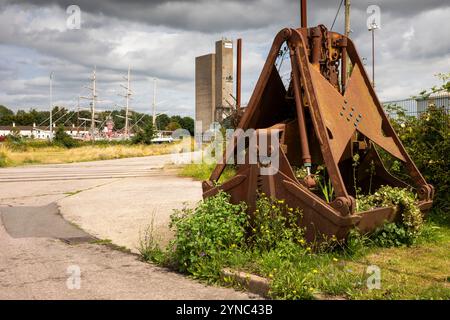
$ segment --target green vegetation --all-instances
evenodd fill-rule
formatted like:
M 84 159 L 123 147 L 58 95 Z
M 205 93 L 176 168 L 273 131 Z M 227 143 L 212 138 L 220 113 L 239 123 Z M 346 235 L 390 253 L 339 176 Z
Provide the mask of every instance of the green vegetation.
M 64 126 L 60 125 L 57 129 L 55 133 L 54 139 L 54 143 L 63 147 L 68 148 L 73 148 L 77 146 L 78 145 L 77 141 L 70 136 L 70 135 L 65 132 L 65 130 Z
M 111 249 L 126 253 L 131 253 L 131 250 L 123 246 L 119 246 L 114 244 L 111 239 L 99 239 L 91 242 L 93 244 L 105 246 Z
M 156 137 L 156 131 L 152 123 L 153 122 L 148 122 L 143 129 L 139 129 L 135 134 L 132 139 L 132 143 L 137 144 L 143 144 L 148 145 L 152 144 L 152 140 Z
M 450 160 L 448 156 L 450 153 L 450 114 L 443 107 L 431 105 L 428 109 L 417 117 L 407 115 L 403 109 L 394 105 L 388 107 L 389 113 L 395 115 L 391 121 L 395 129 L 407 151 L 426 180 L 435 187 L 436 191 L 432 213 L 430 218 L 448 226 L 450 225 L 450 176 L 448 172 L 450 165 Z M 421 92 L 419 98 L 426 98 L 433 94 L 450 92 L 450 74 L 440 74 L 439 77 L 443 80 L 444 84 L 438 87 L 434 87 L 430 90 Z M 398 160 L 386 159 L 385 164 L 390 172 L 400 177 L 404 177 L 402 166 Z
M 39 111 L 35 109 L 30 109 L 29 111 L 19 110 L 15 113 L 5 106 L 0 105 L 0 125 L 11 126 L 13 122 L 18 126 L 31 126 L 35 124 L 39 126 L 44 124 L 48 126 L 48 120 L 50 115 L 50 111 Z M 194 120 L 189 117 L 182 117 L 177 115 L 169 116 L 165 114 L 161 114 L 156 119 L 156 127 L 160 130 L 169 130 L 173 127 L 187 129 L 193 136 L 194 132 Z M 77 117 L 84 118 L 90 118 L 90 110 L 71 111 L 63 107 L 55 106 L 52 111 L 53 115 L 53 119 L 68 126 L 77 125 Z M 96 113 L 97 119 L 103 123 L 110 117 L 114 119 L 115 129 L 120 130 L 125 127 L 125 109 L 120 110 L 106 111 Z M 152 116 L 137 112 L 133 112 L 128 115 L 131 123 L 140 125 L 152 122 Z
M 69 149 L 62 145 L 45 141 L 23 140 L 19 142 L 12 142 L 8 141 L 0 144 L 0 167 L 5 167 L 18 166 L 26 164 L 51 164 L 79 162 L 137 157 L 167 154 L 173 152 L 178 144 L 155 144 L 151 145 L 139 144 L 134 145 L 129 142 L 124 143 L 93 142 L 78 142 L 75 147 Z
M 416 205 L 416 198 L 414 194 L 406 189 L 387 186 L 383 186 L 373 194 L 362 196 L 361 194 L 357 199 L 357 208 L 361 211 L 365 211 L 382 207 L 397 207 L 401 215 L 401 219 L 395 223 L 387 224 L 381 229 L 376 231 L 373 236 L 376 242 L 382 246 L 399 246 L 403 244 L 410 245 L 414 244 L 420 234 L 423 223 L 422 213 Z
M 177 211 L 173 214 L 171 226 L 175 233 L 175 237 L 165 249 L 160 248 L 150 229 L 141 243 L 140 251 L 143 259 L 189 274 L 195 278 L 224 285 L 234 285 L 230 279 L 221 277 L 221 270 L 227 267 L 252 273 L 265 277 L 270 280 L 270 293 L 271 298 L 292 299 L 314 299 L 318 294 L 328 296 L 337 296 L 349 299 L 405 299 L 415 298 L 430 299 L 446 299 L 450 294 L 446 272 L 450 269 L 448 254 L 450 247 L 450 229 L 428 224 L 422 227 L 413 248 L 402 243 L 399 247 L 380 248 L 377 237 L 367 237 L 354 232 L 346 244 L 333 237 L 326 242 L 309 244 L 304 240 L 303 229 L 298 227 L 297 220 L 301 218 L 301 211 L 287 206 L 283 200 L 268 199 L 264 194 L 259 197 L 253 219 L 245 213 L 246 204 L 235 205 L 230 203 L 228 194 L 219 192 L 216 196 L 206 199 L 196 208 Z M 378 290 L 369 290 L 365 284 L 370 275 L 366 267 L 370 265 L 376 265 L 382 269 L 382 287 Z M 409 252 L 424 254 L 417 258 L 420 264 L 415 262 L 415 256 Z
M 337 296 L 349 299 L 450 299 L 450 258 L 450 226 L 448 222 L 449 191 L 448 158 L 449 119 L 446 110 L 431 106 L 419 118 L 407 117 L 403 111 L 396 109 L 397 115 L 392 121 L 409 153 L 425 177 L 436 189 L 435 205 L 429 220 L 425 222 L 416 204 L 416 196 L 411 190 L 385 186 L 373 191 L 371 185 L 368 194 L 363 194 L 355 182 L 358 212 L 378 207 L 395 207 L 399 212 L 399 220 L 385 225 L 370 235 L 364 235 L 353 229 L 345 243 L 333 237 L 321 243 L 307 243 L 304 238 L 304 230 L 298 227 L 298 220 L 302 218 L 302 212 L 298 209 L 288 207 L 282 199 L 269 199 L 263 194 L 259 195 L 255 211 L 246 216 L 246 204 L 231 204 L 229 195 L 222 192 L 201 202 L 197 208 L 178 211 L 172 217 L 172 227 L 175 234 L 173 241 L 165 248 L 161 248 L 153 237 L 149 244 L 142 242 L 143 259 L 166 266 L 208 282 L 239 286 L 231 279 L 221 277 L 221 270 L 229 268 L 255 274 L 269 279 L 271 297 L 285 299 L 314 299 L 319 295 L 333 298 Z M 325 170 L 315 167 L 319 195 L 329 202 L 334 195 Z M 197 164 L 184 167 L 182 174 L 202 180 L 208 178 L 215 165 Z M 369 266 L 377 266 L 381 271 L 381 288 L 371 290 L 367 285 L 371 275 Z M 380 152 L 387 167 L 392 173 L 404 179 L 401 165 Z M 306 174 L 300 168 L 295 174 L 301 179 Z M 359 159 L 354 157 L 354 172 L 358 165 Z M 448 83 L 442 87 L 448 91 Z
M 381 270 L 381 288 L 377 290 L 360 290 L 351 296 L 355 299 L 419 299 L 448 300 L 450 296 L 450 283 L 449 279 L 450 261 L 448 254 L 450 250 L 450 228 L 444 226 L 440 227 L 428 222 L 417 242 L 414 246 L 406 247 L 379 248 L 375 246 L 369 248 L 364 256 L 346 263 L 347 267 L 355 272 L 360 272 L 364 270 L 370 265 L 377 265 Z
M 197 180 L 203 181 L 204 180 L 208 180 L 212 172 L 216 166 L 216 163 L 211 164 L 207 164 L 203 162 L 198 164 L 194 163 L 183 166 L 179 174 L 180 175 L 186 177 L 191 177 Z M 235 175 L 236 172 L 234 166 L 226 166 L 225 170 L 219 180 L 219 183 L 223 183 Z

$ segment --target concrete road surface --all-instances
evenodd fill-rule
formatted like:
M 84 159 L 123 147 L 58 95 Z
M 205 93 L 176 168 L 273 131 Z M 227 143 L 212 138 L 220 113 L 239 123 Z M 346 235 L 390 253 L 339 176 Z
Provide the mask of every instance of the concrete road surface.
M 174 173 L 164 169 L 165 164 L 170 163 L 172 159 L 168 156 L 160 156 L 57 165 L 45 165 L 0 169 L 0 299 L 245 299 L 251 296 L 231 289 L 208 287 L 180 275 L 139 261 L 136 255 L 124 253 L 102 245 L 92 243 L 91 236 L 101 239 L 109 239 L 115 244 L 137 251 L 139 236 L 153 220 L 157 234 L 165 242 L 170 236 L 167 226 L 173 208 L 182 208 L 185 202 L 191 206 L 201 199 L 201 186 L 199 182 L 177 177 Z

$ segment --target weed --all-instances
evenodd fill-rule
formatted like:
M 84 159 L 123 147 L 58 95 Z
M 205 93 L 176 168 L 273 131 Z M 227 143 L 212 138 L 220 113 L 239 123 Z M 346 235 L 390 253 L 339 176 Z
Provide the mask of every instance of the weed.
M 193 178 L 197 180 L 207 180 L 210 176 L 214 169 L 215 169 L 216 165 L 215 163 L 211 164 L 202 163 L 199 164 L 195 163 L 188 164 L 183 167 L 180 172 L 180 176 L 189 177 Z M 234 166 L 228 165 L 225 169 L 220 179 L 219 178 L 219 183 L 223 183 L 235 175 L 236 171 Z
M 364 211 L 382 207 L 391 207 L 396 206 L 402 216 L 400 222 L 386 224 L 381 228 L 375 232 L 371 238 L 381 246 L 391 246 L 412 245 L 416 240 L 420 234 L 423 223 L 423 216 L 416 204 L 416 197 L 410 190 L 395 187 L 383 186 L 377 190 L 374 194 L 365 196 L 359 195 L 357 199 L 357 207 L 360 211 Z
M 161 240 L 155 235 L 154 222 L 154 213 L 152 216 L 150 225 L 145 229 L 143 234 L 139 233 L 139 243 L 138 250 L 141 256 L 144 261 L 148 261 L 156 263 L 162 263 L 165 261 L 165 257 L 164 253 L 159 244 Z
M 171 222 L 170 227 L 176 230 L 176 236 L 169 246 L 174 259 L 177 263 L 178 270 L 189 273 L 199 278 L 207 278 L 213 275 L 218 276 L 221 270 L 222 264 L 221 260 L 237 249 L 245 245 L 245 236 L 247 225 L 246 205 L 242 204 L 234 205 L 229 202 L 230 196 L 224 192 L 220 192 L 215 196 L 207 199 L 199 204 L 195 210 L 187 208 L 180 210 L 176 210 L 171 217 Z

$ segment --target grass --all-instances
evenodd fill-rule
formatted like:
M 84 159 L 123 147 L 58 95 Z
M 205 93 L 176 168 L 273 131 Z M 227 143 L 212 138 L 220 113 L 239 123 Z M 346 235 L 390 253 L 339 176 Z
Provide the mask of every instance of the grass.
M 192 164 L 184 165 L 179 174 L 180 175 L 186 177 L 191 177 L 197 180 L 203 181 L 204 180 L 208 180 L 212 172 L 216 166 L 216 164 L 208 164 L 204 163 L 196 164 Z M 234 168 L 230 166 L 227 166 L 219 180 L 219 183 L 223 183 L 235 175 L 236 172 Z
M 351 246 L 334 245 L 335 249 L 329 249 L 314 253 L 308 244 L 279 243 L 274 249 L 267 251 L 229 248 L 224 254 L 218 254 L 205 263 L 202 271 L 192 273 L 194 277 L 213 283 L 240 288 L 233 280 L 221 277 L 220 269 L 229 268 L 266 277 L 270 282 L 270 297 L 278 299 L 314 299 L 318 296 L 330 298 L 339 298 L 363 300 L 380 299 L 409 299 L 450 300 L 450 226 L 429 221 L 423 226 L 421 234 L 414 245 L 388 248 L 380 247 L 366 237 L 361 237 Z M 147 246 L 143 244 L 141 254 L 144 260 L 167 266 L 173 267 L 174 261 L 166 256 L 164 250 L 160 250 L 152 237 L 147 237 L 152 240 Z M 181 175 L 201 180 L 208 179 L 215 165 L 199 164 L 189 164 L 182 169 Z M 381 289 L 368 289 L 367 281 L 371 274 L 369 266 L 375 266 L 381 269 Z M 235 174 L 233 168 L 228 168 L 221 177 L 221 183 Z
M 171 221 L 176 228 L 176 238 L 166 249 L 162 249 L 153 234 L 153 228 L 149 227 L 140 248 L 142 259 L 189 274 L 195 278 L 211 283 L 240 288 L 239 284 L 229 278 L 222 277 L 221 270 L 227 268 L 257 275 L 268 279 L 270 284 L 269 293 L 270 297 L 276 299 L 314 299 L 318 297 L 363 300 L 385 299 L 390 300 L 409 299 L 450 300 L 450 227 L 429 222 L 425 223 L 415 245 L 386 248 L 377 246 L 374 240 L 365 236 L 351 237 L 348 244 L 344 245 L 332 238 L 322 245 L 307 243 L 289 221 L 282 219 L 284 200 L 259 202 L 255 214 L 260 215 L 260 219 L 256 218 L 250 221 L 250 225 L 243 224 L 244 230 L 249 230 L 250 235 L 244 243 L 236 237 L 229 239 L 229 235 L 238 225 L 229 219 L 223 219 L 230 211 L 226 201 L 217 196 L 204 201 L 195 211 L 187 210 Z M 381 286 L 377 289 L 369 289 L 367 283 L 372 273 L 369 269 L 374 266 L 380 269 Z M 285 222 L 292 227 L 287 228 Z
M 364 256 L 356 260 L 347 262 L 348 267 L 358 272 L 365 270 L 370 265 L 377 265 L 381 270 L 381 288 L 378 290 L 360 290 L 352 294 L 351 298 L 360 299 L 450 299 L 450 228 L 443 226 L 439 228 L 433 225 L 427 224 L 426 228 L 433 228 L 432 235 L 434 237 L 422 239 L 421 243 L 411 247 L 389 248 L 376 248 L 372 249 Z
M 419 299 L 446 300 L 450 299 L 450 228 L 426 224 L 424 234 L 419 240 L 418 244 L 411 247 L 388 248 L 370 247 L 356 254 L 349 254 L 343 251 L 307 255 L 302 253 L 301 249 L 294 255 L 290 257 L 280 257 L 275 250 L 259 257 L 251 257 L 250 265 L 239 265 L 239 259 L 233 263 L 235 267 L 255 272 L 272 280 L 271 289 L 277 298 L 289 299 L 310 298 L 315 294 L 323 294 L 330 297 L 336 296 L 360 300 L 386 299 L 391 300 L 406 300 Z M 378 266 L 381 271 L 381 288 L 369 290 L 365 282 L 369 276 L 368 266 Z
M 335 297 L 353 300 L 413 300 L 417 299 L 436 300 L 450 300 L 450 228 L 442 227 L 434 231 L 433 239 L 423 239 L 421 243 L 411 247 L 388 248 L 373 247 L 355 256 L 342 252 L 308 253 L 301 247 L 284 250 L 273 250 L 265 253 L 253 252 L 237 252 L 229 256 L 222 262 L 227 267 L 265 277 L 270 281 L 270 295 L 277 299 L 313 299 L 318 295 L 333 299 Z M 368 289 L 366 284 L 367 278 L 371 275 L 368 271 L 368 266 L 378 266 L 381 271 L 381 289 Z M 231 285 L 227 280 L 217 279 L 217 282 L 223 285 Z M 287 256 L 283 252 L 291 252 Z
M 75 148 L 69 149 L 57 146 L 27 146 L 24 148 L 12 148 L 3 143 L 0 146 L 0 167 L 8 167 L 19 166 L 29 164 L 54 164 L 115 159 L 134 157 L 138 157 L 167 154 L 173 152 L 174 144 L 148 145 L 114 144 L 110 145 L 106 144 L 98 145 L 84 145 Z

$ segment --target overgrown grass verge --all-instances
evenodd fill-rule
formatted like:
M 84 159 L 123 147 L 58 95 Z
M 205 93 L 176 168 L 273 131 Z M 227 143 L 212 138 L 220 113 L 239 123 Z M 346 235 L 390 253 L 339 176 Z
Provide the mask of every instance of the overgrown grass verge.
M 211 164 L 207 164 L 203 162 L 198 164 L 197 163 L 193 163 L 185 165 L 181 170 L 179 174 L 181 176 L 194 178 L 195 180 L 199 180 L 201 181 L 209 179 L 210 176 L 216 165 L 215 163 Z M 219 180 L 219 183 L 223 183 L 235 175 L 236 172 L 233 166 L 227 166 Z
M 14 148 L 3 143 L 0 146 L 0 167 L 7 167 L 24 165 L 29 164 L 53 164 L 79 162 L 137 157 L 167 154 L 173 152 L 175 144 L 147 145 L 115 144 L 82 144 L 81 146 L 68 149 L 60 146 L 50 145 L 40 145 L 36 147 L 35 142 L 22 148 Z
M 142 241 L 140 251 L 143 259 L 190 275 L 195 278 L 211 283 L 239 287 L 229 279 L 221 276 L 222 269 L 229 268 L 255 274 L 269 279 L 270 285 L 269 297 L 277 299 L 312 299 L 318 295 L 343 297 L 347 299 L 445 299 L 450 295 L 449 276 L 445 274 L 450 268 L 448 256 L 450 229 L 430 224 L 423 226 L 413 245 L 402 244 L 394 248 L 380 248 L 377 240 L 353 233 L 348 242 L 344 244 L 332 238 L 322 244 L 310 244 L 303 239 L 304 230 L 297 226 L 297 221 L 303 214 L 297 209 L 289 208 L 282 200 L 270 199 L 261 194 L 252 220 L 247 216 L 245 204 L 234 205 L 229 202 L 229 195 L 222 192 L 200 203 L 197 208 L 177 211 L 172 215 L 171 227 L 175 232 L 175 237 L 167 248 L 161 248 L 149 229 Z M 368 289 L 367 283 L 372 274 L 369 267 L 374 265 L 381 269 L 381 289 Z

